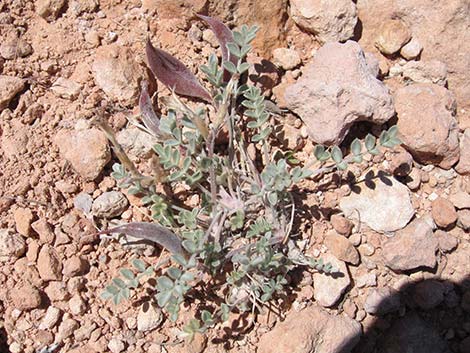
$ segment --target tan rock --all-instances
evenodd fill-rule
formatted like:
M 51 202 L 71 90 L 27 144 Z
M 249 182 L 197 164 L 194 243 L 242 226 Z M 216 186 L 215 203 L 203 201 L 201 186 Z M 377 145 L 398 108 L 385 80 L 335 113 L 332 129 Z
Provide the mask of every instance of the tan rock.
M 361 328 L 360 324 L 351 319 L 344 316 L 332 315 L 314 305 L 299 312 L 293 312 L 289 313 L 284 321 L 277 324 L 275 328 L 261 337 L 258 346 L 258 353 L 331 353 L 350 352 L 359 341 L 361 334 Z
M 400 89 L 395 93 L 395 107 L 398 117 L 397 125 L 403 144 L 420 163 L 439 165 L 441 168 L 448 169 L 459 160 L 458 127 L 454 116 L 455 110 L 455 100 L 453 96 L 446 88 L 431 84 L 413 84 Z
M 338 259 L 355 265 L 359 264 L 360 258 L 359 253 L 349 240 L 343 236 L 339 235 L 334 231 L 328 233 L 325 237 L 324 244 L 333 254 Z
M 70 100 L 75 100 L 78 96 L 81 90 L 81 86 L 77 83 L 71 80 L 60 77 L 54 83 L 50 89 L 59 97 Z
M 54 137 L 54 142 L 59 148 L 61 154 L 66 160 L 70 162 L 72 166 L 77 172 L 81 176 L 85 179 L 90 181 L 96 179 L 101 173 L 104 167 L 109 161 L 111 156 L 107 140 L 105 136 L 100 130 L 92 128 L 92 129 L 73 131 L 61 131 Z
M 333 227 L 338 233 L 347 237 L 349 237 L 350 236 L 354 225 L 349 220 L 342 216 L 337 214 L 333 214 L 335 215 L 332 215 L 330 221 Z
M 329 263 L 337 270 L 334 275 L 322 273 L 316 273 L 313 275 L 314 287 L 314 297 L 317 303 L 324 307 L 330 307 L 334 305 L 338 302 L 350 283 L 350 277 L 345 263 L 341 261 L 329 254 L 321 255 L 321 257 L 325 263 Z
M 441 61 L 435 60 L 431 60 L 429 61 L 411 61 L 405 64 L 402 68 L 402 74 L 405 79 L 417 83 L 427 83 L 436 84 L 441 86 L 445 86 L 447 82 L 447 65 Z
M 41 219 L 31 224 L 31 226 L 35 232 L 39 234 L 39 239 L 44 243 L 50 244 L 54 243 L 55 235 L 50 224 L 45 220 Z
M 25 85 L 24 80 L 19 78 L 10 76 L 0 75 L 0 111 L 6 108 L 11 100 L 20 92 L 22 91 Z
M 109 98 L 124 104 L 133 105 L 137 103 L 140 92 L 140 82 L 145 76 L 144 69 L 135 62 L 135 53 L 129 49 L 115 45 L 101 46 L 97 51 L 96 56 L 92 65 L 92 71 L 96 83 L 106 94 Z
M 48 21 L 52 21 L 58 18 L 66 3 L 66 0 L 38 0 L 35 2 L 36 12 L 37 14 L 42 17 Z
M 352 124 L 359 121 L 369 121 L 378 124 L 382 124 L 390 119 L 394 114 L 392 99 L 387 88 L 371 72 L 361 48 L 356 42 L 350 41 L 343 44 L 337 43 L 327 43 L 316 52 L 313 60 L 304 67 L 302 75 L 298 81 L 286 88 L 284 97 L 288 108 L 300 116 L 307 128 L 309 135 L 314 142 L 324 144 L 338 144 L 343 140 Z
M 455 208 L 453 204 L 448 200 L 440 197 L 432 202 L 432 216 L 435 222 L 439 227 L 446 228 L 453 224 L 457 221 L 457 213 Z
M 301 64 L 301 59 L 299 54 L 296 50 L 287 48 L 276 48 L 273 52 L 273 63 L 278 66 L 285 70 L 291 70 Z
M 300 27 L 315 35 L 318 40 L 324 43 L 329 42 L 345 41 L 352 38 L 357 21 L 357 14 L 354 2 L 347 0 L 340 0 L 332 2 L 321 0 L 291 0 L 291 17 Z
M 13 214 L 16 226 L 16 230 L 22 235 L 27 237 L 31 235 L 31 224 L 34 218 L 34 216 L 29 208 L 17 208 L 13 210 Z
M 62 263 L 55 249 L 48 245 L 44 245 L 41 249 L 39 253 L 37 265 L 38 271 L 40 276 L 43 280 L 50 281 L 56 281 L 62 279 Z
M 460 158 L 458 163 L 455 168 L 455 169 L 458 173 L 462 175 L 466 175 L 470 174 L 470 129 L 466 129 L 463 135 L 460 140 Z
M 399 51 L 406 43 L 410 41 L 411 37 L 411 32 L 409 28 L 400 20 L 389 20 L 384 22 L 378 32 L 375 42 L 376 47 L 384 54 L 389 55 L 393 54 Z
M 421 44 L 416 37 L 412 37 L 412 39 L 405 45 L 401 48 L 400 52 L 401 56 L 408 60 L 412 60 L 418 57 L 423 49 L 422 45 Z
M 42 302 L 41 295 L 38 289 L 30 284 L 25 284 L 15 288 L 10 292 L 10 296 L 12 300 L 15 307 L 20 310 L 29 310 L 34 309 L 40 306 Z
M 433 268 L 436 264 L 436 253 L 438 246 L 438 242 L 436 238 L 433 234 L 433 228 L 424 217 L 416 219 L 403 229 L 395 233 L 394 236 L 385 240 L 382 245 L 382 255 L 387 266 L 396 271 L 403 271 L 412 270 L 421 267 Z

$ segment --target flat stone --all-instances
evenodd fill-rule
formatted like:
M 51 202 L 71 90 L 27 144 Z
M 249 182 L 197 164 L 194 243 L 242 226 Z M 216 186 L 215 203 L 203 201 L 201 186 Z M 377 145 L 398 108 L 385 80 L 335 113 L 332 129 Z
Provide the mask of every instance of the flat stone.
M 273 63 L 278 66 L 285 70 L 291 70 L 300 65 L 301 63 L 301 59 L 299 54 L 296 50 L 287 48 L 276 48 L 273 52 Z
M 369 227 L 378 232 L 391 232 L 399 230 L 406 226 L 413 216 L 415 212 L 411 202 L 409 191 L 407 187 L 396 180 L 392 177 L 386 176 L 382 178 L 379 177 L 360 185 L 360 190 L 355 190 L 348 196 L 341 199 L 339 205 L 344 214 L 348 218 L 358 220 L 359 215 L 360 221 L 366 223 Z
M 314 285 L 314 297 L 317 303 L 324 307 L 330 307 L 336 304 L 346 290 L 350 283 L 350 277 L 345 263 L 341 261 L 329 254 L 325 254 L 321 256 L 325 264 L 326 263 L 330 263 L 338 272 L 334 274 L 314 273 L 313 277 Z
M 160 308 L 159 308 L 154 305 L 148 303 L 144 303 L 141 307 L 137 316 L 137 330 L 143 332 L 151 331 L 157 328 L 162 324 L 163 320 L 163 316 Z
M 402 68 L 402 74 L 405 79 L 411 81 L 415 83 L 421 83 L 436 84 L 441 86 L 445 86 L 447 82 L 447 66 L 443 62 L 436 60 L 432 60 L 428 61 L 411 61 L 405 64 Z
M 416 269 L 420 267 L 434 268 L 436 264 L 436 253 L 438 246 L 438 242 L 436 238 L 433 234 L 433 228 L 423 217 L 414 220 L 405 228 L 395 233 L 394 236 L 385 240 L 382 245 L 382 255 L 387 266 L 396 271 L 404 271 Z
M 320 308 L 315 306 L 311 306 L 299 312 L 294 312 L 289 313 L 284 321 L 277 324 L 274 329 L 263 335 L 260 339 L 258 346 L 258 353 L 346 353 L 351 351 L 359 341 L 361 336 L 361 327 L 359 323 L 345 316 L 333 315 Z
M 432 209 L 431 213 L 433 218 L 438 227 L 446 228 L 453 224 L 457 221 L 458 216 L 454 206 L 449 200 L 440 197 L 432 202 Z
M 124 129 L 117 133 L 116 138 L 118 142 L 131 159 L 132 160 L 149 158 L 153 153 L 153 147 L 157 141 L 153 136 L 147 133 L 136 127 L 132 126 Z
M 54 83 L 50 89 L 59 97 L 70 100 L 75 100 L 78 96 L 81 90 L 81 85 L 71 80 L 60 77 Z
M 104 193 L 94 200 L 92 207 L 92 212 L 94 216 L 101 218 L 112 218 L 121 215 L 127 208 L 129 203 L 127 199 L 123 193 L 116 191 L 111 191 Z
M 32 211 L 28 208 L 16 208 L 13 210 L 13 214 L 16 226 L 16 229 L 18 233 L 28 238 L 31 234 L 31 224 L 34 218 Z

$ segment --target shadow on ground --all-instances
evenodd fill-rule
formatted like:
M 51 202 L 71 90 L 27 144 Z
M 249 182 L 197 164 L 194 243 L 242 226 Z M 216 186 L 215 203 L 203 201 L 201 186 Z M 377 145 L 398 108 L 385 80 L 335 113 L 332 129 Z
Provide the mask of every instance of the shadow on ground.
M 352 352 L 357 353 L 470 353 L 470 274 L 462 283 L 456 283 L 431 279 L 405 285 L 402 289 L 379 302 L 375 309 L 377 313 L 372 324 L 365 328 L 362 336 Z M 345 342 L 344 348 L 352 342 Z M 353 340 L 357 342 L 357 337 Z

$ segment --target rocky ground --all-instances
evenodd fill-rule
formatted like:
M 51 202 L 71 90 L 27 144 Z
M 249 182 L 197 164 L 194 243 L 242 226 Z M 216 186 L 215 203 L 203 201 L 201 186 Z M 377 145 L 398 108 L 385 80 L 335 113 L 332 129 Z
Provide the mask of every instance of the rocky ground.
M 0 328 L 0 352 L 29 353 L 57 343 L 59 352 L 299 352 L 387 352 L 470 353 L 470 79 L 470 8 L 467 0 L 352 1 L 288 0 L 173 0 L 0 0 Z M 148 247 L 132 248 L 93 236 L 96 224 L 104 228 L 111 221 L 147 220 L 149 213 L 132 196 L 123 194 L 109 175 L 114 157 L 104 135 L 89 123 L 98 113 L 106 117 L 129 155 L 145 170 L 153 140 L 128 124 L 126 118 L 138 114 L 137 102 L 141 81 L 147 77 L 143 46 L 146 35 L 195 71 L 218 46 L 213 34 L 194 18 L 196 12 L 220 18 L 233 27 L 246 23 L 262 26 L 249 60 L 257 65 L 250 76 L 279 107 L 288 109 L 281 141 L 302 161 L 311 160 L 314 143 L 344 144 L 371 131 L 378 136 L 384 124 L 398 124 L 403 145 L 344 171 L 306 184 L 296 192 L 301 223 L 299 230 L 308 253 L 331 262 L 345 275 L 337 278 L 309 272 L 300 274 L 284 314 L 238 317 L 187 344 L 173 344 L 176 331 L 195 308 L 187 307 L 175 326 L 157 309 L 137 297 L 116 307 L 98 296 L 113 276 L 137 256 L 150 263 L 157 262 L 159 250 Z

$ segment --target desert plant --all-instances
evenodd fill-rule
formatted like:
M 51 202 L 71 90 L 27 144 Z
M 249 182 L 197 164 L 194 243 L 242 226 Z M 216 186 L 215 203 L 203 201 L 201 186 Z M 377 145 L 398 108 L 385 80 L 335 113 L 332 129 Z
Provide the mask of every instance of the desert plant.
M 292 153 L 276 153 L 273 135 L 274 118 L 269 111 L 269 105 L 259 88 L 248 83 L 247 75 L 250 65 L 245 61 L 258 27 L 242 26 L 239 31 L 232 31 L 218 20 L 204 16 L 198 16 L 211 27 L 220 43 L 223 58 L 211 54 L 207 64 L 199 68 L 212 88 L 208 91 L 181 62 L 147 41 L 146 52 L 149 66 L 155 77 L 171 91 L 171 95 L 163 98 L 166 114 L 157 115 L 144 82 L 140 98 L 141 120 L 140 128 L 157 138 L 154 150 L 159 163 L 153 176 L 145 176 L 140 174 L 116 143 L 109 128 L 103 128 L 115 146 L 121 164 L 114 164 L 112 175 L 128 193 L 141 197 L 142 202 L 152 210 L 153 223 L 137 222 L 102 231 L 102 234 L 123 233 L 153 241 L 169 251 L 171 255 L 170 263 L 149 265 L 138 259 L 133 261 L 134 269 L 121 269 L 121 276 L 106 288 L 102 296 L 117 303 L 129 298 L 132 290 L 139 285 L 141 276 L 156 276 L 155 299 L 160 307 L 166 309 L 171 320 L 177 320 L 181 304 L 188 298 L 188 294 L 199 289 L 201 293 L 210 291 L 221 298 L 220 305 L 215 301 L 206 304 L 211 310 L 203 310 L 183 328 L 183 335 L 190 338 L 221 320 L 225 320 L 233 309 L 258 311 L 273 298 L 281 296 L 286 291 L 288 273 L 295 268 L 302 267 L 330 274 L 337 271 L 332 265 L 308 256 L 297 245 L 291 234 L 296 212 L 291 190 L 292 186 L 313 175 L 347 167 L 348 163 L 361 161 L 364 153 L 378 154 L 377 140 L 371 134 L 366 137 L 363 152 L 363 143 L 356 139 L 350 146 L 351 154 L 345 158 L 339 146 L 328 147 L 316 146 L 314 154 L 321 165 L 319 169 L 291 164 Z M 198 194 L 201 203 L 196 207 L 190 208 L 180 199 L 157 188 L 160 183 L 170 190 L 182 185 L 186 187 L 188 195 Z M 379 140 L 382 146 L 391 147 L 399 143 L 394 127 L 382 134 Z M 193 97 L 205 103 L 204 107 L 195 109 L 177 96 Z M 254 161 L 247 150 L 250 143 L 259 156 Z M 215 139 L 226 140 L 217 144 Z

